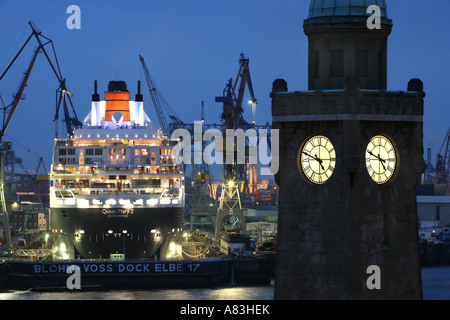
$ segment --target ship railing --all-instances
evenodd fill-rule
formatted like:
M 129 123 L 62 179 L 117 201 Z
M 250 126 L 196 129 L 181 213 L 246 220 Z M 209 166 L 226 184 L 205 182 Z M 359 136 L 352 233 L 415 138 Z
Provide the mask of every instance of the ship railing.
M 102 174 L 107 174 L 117 172 L 132 174 L 181 174 L 182 172 L 181 166 L 179 166 L 172 164 L 157 164 L 159 165 L 151 164 L 139 164 L 117 165 L 113 165 L 91 165 L 95 169 L 90 169 L 74 171 L 65 170 L 64 168 L 58 167 L 52 168 L 52 172 L 55 174 L 59 174 L 70 175 L 68 174 L 78 175 L 85 174 L 83 175 Z M 153 170 L 144 168 L 145 167 L 155 168 Z M 81 166 L 90 166 L 88 163 Z M 68 166 L 75 166 L 73 165 L 65 165 Z M 80 164 L 74 164 L 78 166 Z
M 171 205 L 184 206 L 185 196 L 182 188 L 162 188 L 158 189 L 155 189 L 150 192 L 146 189 L 139 189 L 143 192 L 135 192 L 128 194 L 114 190 L 113 193 L 102 193 L 96 194 L 86 193 L 76 194 L 75 200 L 72 196 L 71 198 L 61 197 L 56 199 L 56 203 L 59 205 L 68 205 L 72 206 L 76 205 L 80 207 L 87 207 L 90 205 L 98 206 L 109 205 L 113 205 L 136 206 L 141 207 L 147 205 L 153 206 L 158 204 L 165 205 Z
M 52 249 L 19 249 L 15 252 L 15 256 L 20 257 L 33 257 L 46 258 L 51 252 L 52 254 Z
M 73 146 L 73 140 L 71 139 L 55 139 L 54 141 L 54 145 L 57 146 Z
M 87 189 L 83 189 L 81 194 L 92 195 L 108 195 L 112 194 L 121 195 L 130 195 L 151 194 L 158 194 L 162 192 L 163 188 L 159 188 L 137 189 L 136 188 L 130 189 L 120 189 L 122 190 L 114 189 L 104 189 L 91 188 Z
M 74 195 L 130 195 L 153 194 L 161 194 L 165 188 L 122 188 L 119 190 L 116 188 L 76 188 L 65 186 L 60 185 L 56 185 L 55 188 L 60 189 L 70 189 Z

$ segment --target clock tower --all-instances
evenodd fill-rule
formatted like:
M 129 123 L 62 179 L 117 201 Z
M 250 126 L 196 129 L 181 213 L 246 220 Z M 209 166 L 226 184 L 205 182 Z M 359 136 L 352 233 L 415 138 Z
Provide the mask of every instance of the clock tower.
M 279 79 L 274 81 L 271 95 L 273 128 L 280 130 L 280 169 L 275 177 L 279 188 L 279 221 L 275 289 L 275 299 L 422 299 L 422 290 L 415 187 L 424 168 L 423 153 L 423 83 L 418 79 L 412 79 L 403 91 L 387 91 L 387 39 L 392 29 L 392 21 L 388 18 L 385 0 L 360 0 L 326 1 L 312 0 L 308 19 L 304 20 L 304 30 L 309 39 L 308 91 L 289 91 L 286 81 Z M 369 5 L 379 5 L 381 12 L 381 29 L 369 29 L 366 22 L 370 15 L 366 13 Z

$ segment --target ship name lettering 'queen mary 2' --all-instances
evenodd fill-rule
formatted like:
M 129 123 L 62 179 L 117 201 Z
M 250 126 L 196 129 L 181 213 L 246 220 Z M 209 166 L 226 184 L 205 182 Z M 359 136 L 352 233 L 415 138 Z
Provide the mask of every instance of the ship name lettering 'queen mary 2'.
M 63 139 L 55 139 L 53 161 L 50 177 L 51 184 L 50 189 L 51 224 L 56 241 L 54 259 L 71 259 L 75 258 L 94 259 L 147 259 L 156 256 L 164 260 L 181 259 L 181 243 L 185 200 L 184 177 L 181 166 L 174 161 L 173 149 L 180 141 L 169 138 L 153 127 L 143 108 L 143 101 L 138 82 L 138 90 L 135 101 L 130 100 L 130 94 L 124 81 L 110 81 L 103 101 L 101 101 L 95 84 L 95 92 L 92 97 L 92 107 L 81 128 L 75 129 L 73 135 Z

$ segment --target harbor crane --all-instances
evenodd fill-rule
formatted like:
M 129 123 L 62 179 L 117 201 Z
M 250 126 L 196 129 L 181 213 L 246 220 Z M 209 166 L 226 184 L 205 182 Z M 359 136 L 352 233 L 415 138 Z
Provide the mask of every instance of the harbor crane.
M 35 50 L 32 58 L 22 79 L 17 92 L 13 96 L 13 102 L 4 109 L 4 118 L 2 127 L 0 131 L 0 142 L 4 135 L 21 100 L 23 100 L 23 93 L 39 53 L 42 52 L 45 56 L 60 85 L 56 92 L 60 94 L 59 95 L 54 121 L 59 120 L 59 110 L 62 102 L 65 118 L 64 120 L 68 134 L 73 134 L 74 128 L 82 125 L 77 116 L 70 97 L 73 95 L 67 91 L 66 80 L 62 76 L 55 50 L 52 40 L 43 35 L 30 20 L 29 24 L 31 28 L 32 32 L 16 55 L 0 77 L 0 82 L 6 74 L 22 52 L 26 46 L 33 37 L 37 40 L 38 46 Z M 45 48 L 49 43 L 51 45 L 54 56 L 56 68 Z M 74 116 L 72 117 L 69 112 L 67 102 L 71 105 Z M 6 115 L 8 108 L 9 110 L 7 117 Z
M 450 128 L 449 128 L 446 135 L 443 143 L 437 156 L 436 172 L 437 174 L 438 183 L 446 184 L 449 182 L 447 181 L 448 177 L 450 168 Z
M 245 231 L 245 220 L 242 208 L 241 199 L 241 183 L 244 182 L 243 189 L 247 189 L 250 198 L 250 191 L 248 187 L 248 180 L 246 174 L 247 165 L 256 170 L 256 165 L 242 164 L 237 164 L 237 146 L 235 141 L 233 141 L 233 159 L 231 162 L 227 161 L 226 152 L 223 153 L 222 188 L 220 202 L 217 215 L 215 231 L 215 237 L 217 241 L 222 224 L 228 215 L 235 215 L 238 219 L 242 230 Z M 222 95 L 215 98 L 216 102 L 223 103 L 223 111 L 221 117 L 227 130 L 230 129 L 234 131 L 238 129 L 248 128 L 248 124 L 242 116 L 243 112 L 242 105 L 246 86 L 248 87 L 251 98 L 249 102 L 252 104 L 253 116 L 253 122 L 251 127 L 255 128 L 255 121 L 254 117 L 257 100 L 255 97 L 250 74 L 249 59 L 244 57 L 242 52 L 239 61 L 240 65 L 238 73 L 234 83 L 232 79 L 229 79 Z M 226 150 L 226 138 L 224 142 L 223 150 Z M 256 172 L 251 176 L 256 180 Z
M 202 132 L 211 129 L 217 129 L 224 133 L 229 129 L 235 130 L 262 129 L 267 130 L 268 146 L 271 150 L 271 127 L 269 123 L 263 126 L 255 124 L 255 116 L 257 101 L 255 97 L 251 78 L 248 58 L 241 54 L 239 68 L 237 76 L 233 83 L 233 79 L 229 79 L 221 97 L 216 97 L 214 101 L 223 103 L 223 108 L 221 116 L 222 123 L 206 124 L 204 121 L 204 111 L 202 102 Z M 256 189 L 256 165 L 238 165 L 236 162 L 224 164 L 223 169 L 221 202 L 219 206 L 221 211 L 228 213 L 233 211 L 238 215 L 242 212 L 241 201 L 241 189 L 248 193 L 250 199 L 251 190 Z M 139 55 L 149 90 L 154 106 L 159 123 L 164 134 L 171 135 L 175 130 L 180 128 L 186 130 L 190 133 L 192 138 L 194 138 L 194 131 L 195 124 L 183 122 L 176 114 L 163 97 L 157 88 L 144 60 L 143 56 Z M 243 105 L 245 90 L 247 86 L 251 97 L 248 103 L 252 105 L 252 123 L 248 123 L 243 117 Z M 209 168 L 202 163 L 200 167 L 199 173 L 197 181 L 203 182 L 205 177 L 209 177 Z M 251 183 L 249 183 L 246 174 L 247 168 L 250 168 Z M 167 116 L 163 109 L 172 113 Z M 243 216 L 241 216 L 240 223 L 244 222 Z M 203 152 L 204 144 L 201 148 Z
M 30 20 L 31 33 L 18 52 L 0 76 L 0 81 L 3 79 L 14 63 L 23 51 L 32 38 L 36 39 L 38 43 L 37 47 L 34 51 L 32 58 L 22 78 L 19 86 L 17 92 L 13 94 L 13 101 L 8 105 L 3 108 L 3 121 L 0 130 L 0 183 L 1 211 L 3 212 L 7 241 L 10 250 L 11 248 L 11 237 L 9 227 L 9 216 L 6 204 L 4 192 L 4 154 L 12 148 L 12 142 L 3 142 L 3 138 L 11 122 L 20 101 L 24 99 L 23 94 L 39 53 L 43 52 L 47 60 L 59 83 L 59 87 L 57 90 L 57 94 L 59 93 L 54 121 L 57 121 L 59 117 L 59 110 L 62 102 L 64 111 L 67 134 L 72 135 L 75 127 L 81 126 L 70 98 L 72 95 L 68 92 L 65 79 L 62 76 L 55 49 L 52 40 L 43 35 L 34 24 Z M 53 63 L 48 53 L 44 47 L 50 43 L 52 49 L 55 61 L 56 67 Z M 71 104 L 74 117 L 70 116 L 67 101 Z M 57 137 L 57 132 L 54 133 Z
M 244 57 L 243 53 L 240 54 L 240 65 L 237 77 L 233 85 L 233 79 L 229 79 L 226 87 L 223 92 L 223 96 L 216 97 L 214 101 L 223 103 L 223 108 L 222 119 L 225 123 L 226 129 L 233 129 L 235 130 L 241 127 L 242 122 L 246 123 L 242 116 L 243 112 L 242 105 L 246 86 L 248 87 L 251 98 L 249 102 L 252 106 L 253 116 L 254 118 L 257 101 L 255 97 L 250 74 L 249 63 L 249 59 Z M 240 79 L 238 91 L 236 97 L 236 89 Z M 255 124 L 255 120 L 253 117 L 253 125 Z
M 163 107 L 167 111 L 172 113 L 168 116 L 173 122 L 183 123 L 178 117 L 157 88 L 153 79 L 148 69 L 144 59 L 142 55 L 138 55 L 141 62 L 146 80 L 151 98 L 153 102 L 157 117 L 163 133 L 169 135 L 171 134 L 165 113 L 164 112 Z
M 194 133 L 194 124 L 186 124 L 178 117 L 159 91 L 149 71 L 142 55 L 139 56 L 142 66 L 148 87 L 159 123 L 161 127 L 162 132 L 170 136 L 175 129 L 182 128 L 187 129 L 193 137 Z M 211 191 L 211 177 L 209 165 L 208 166 L 202 158 L 202 162 L 200 165 L 192 164 L 192 170 L 195 175 L 194 180 L 194 190 L 196 191 L 197 199 L 194 199 L 192 205 L 190 204 L 193 209 L 191 212 L 191 228 L 194 216 L 195 215 L 208 215 L 210 209 L 215 207 L 210 195 Z M 202 100 L 201 116 L 202 132 L 202 135 L 204 131 L 204 104 Z M 202 142 L 201 150 L 202 154 L 206 143 Z M 164 112 L 163 107 L 168 114 L 168 115 Z M 169 124 L 169 118 L 171 122 Z

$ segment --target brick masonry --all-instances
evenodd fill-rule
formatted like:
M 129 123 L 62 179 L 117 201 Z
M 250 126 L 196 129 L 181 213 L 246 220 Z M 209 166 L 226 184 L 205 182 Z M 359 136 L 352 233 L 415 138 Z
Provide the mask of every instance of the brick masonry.
M 420 91 L 392 91 L 360 90 L 357 80 L 348 78 L 344 90 L 289 92 L 285 80 L 275 80 L 272 96 L 273 129 L 280 129 L 280 171 L 275 175 L 279 188 L 279 222 L 275 290 L 275 299 L 422 299 L 422 292 L 415 187 L 424 169 L 423 152 L 423 127 L 422 122 L 424 93 Z M 330 179 L 324 185 L 314 185 L 306 179 L 297 167 L 297 153 L 304 140 L 316 134 L 325 135 L 330 139 L 336 150 L 336 167 Z M 366 147 L 372 137 L 378 134 L 384 134 L 393 141 L 398 151 L 398 169 L 393 179 L 385 185 L 378 185 L 370 178 L 365 165 Z M 366 272 L 369 265 L 378 265 L 381 270 L 381 289 L 368 290 L 366 283 L 369 276 Z

